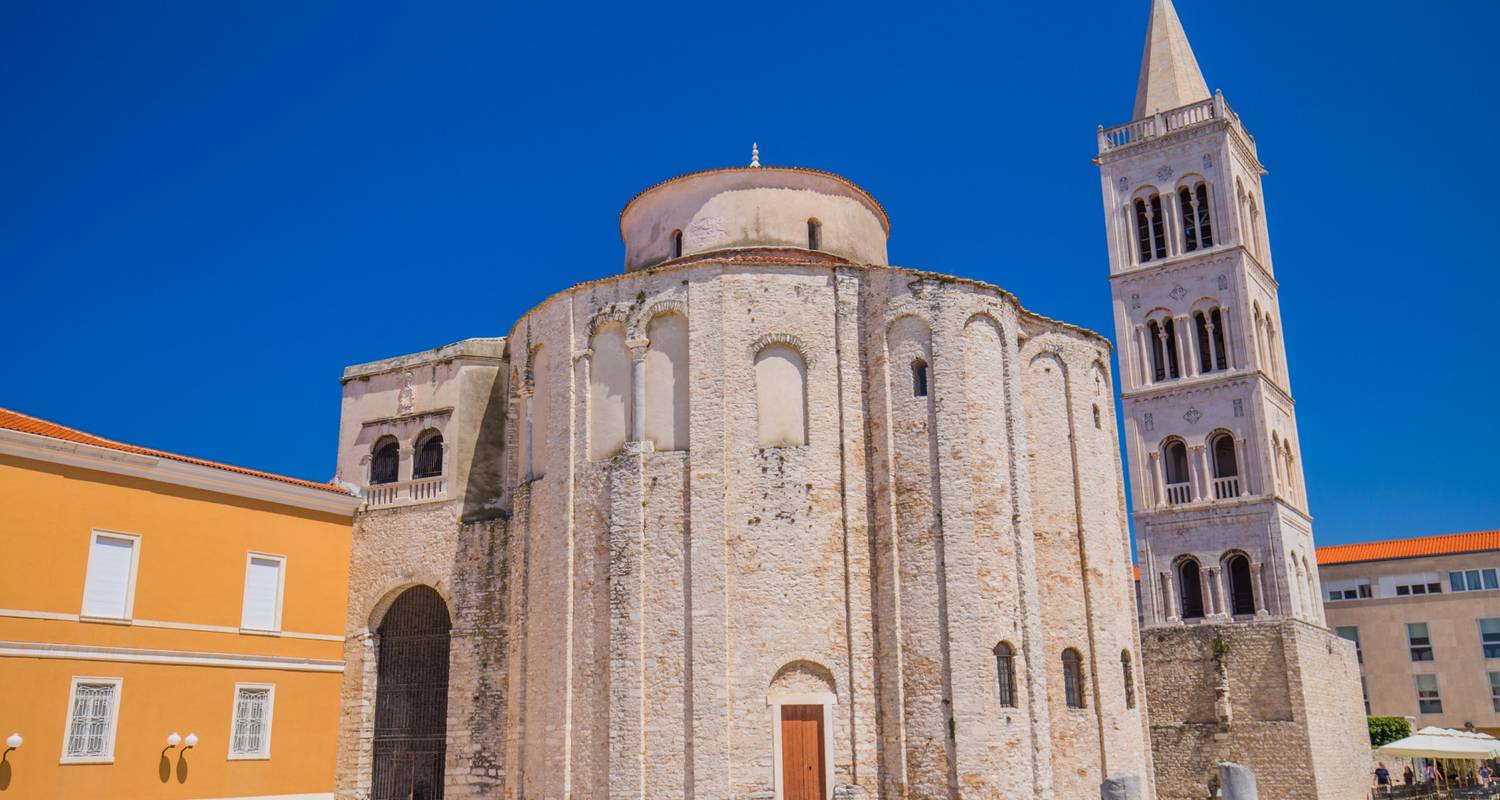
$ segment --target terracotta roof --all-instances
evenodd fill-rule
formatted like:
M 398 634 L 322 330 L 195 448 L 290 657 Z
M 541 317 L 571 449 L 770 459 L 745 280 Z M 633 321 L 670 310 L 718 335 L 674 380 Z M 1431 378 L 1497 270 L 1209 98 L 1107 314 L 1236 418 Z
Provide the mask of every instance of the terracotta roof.
M 1374 542 L 1324 546 L 1317 548 L 1317 560 L 1320 566 L 1347 563 L 1500 550 L 1500 529 L 1476 532 L 1440 535 Z
M 0 408 L 0 428 L 41 436 L 53 439 L 141 455 L 178 461 L 325 491 L 347 495 L 348 491 L 331 484 L 314 482 L 153 449 L 113 441 L 12 410 Z

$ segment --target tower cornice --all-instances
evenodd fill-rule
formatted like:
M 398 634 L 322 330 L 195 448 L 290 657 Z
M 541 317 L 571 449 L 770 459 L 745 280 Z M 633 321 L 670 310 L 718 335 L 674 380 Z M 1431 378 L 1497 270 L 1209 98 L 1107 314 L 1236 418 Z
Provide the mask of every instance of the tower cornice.
M 1111 282 L 1125 283 L 1129 279 L 1143 279 L 1191 269 L 1212 261 L 1217 257 L 1239 254 L 1245 256 L 1255 269 L 1256 274 L 1264 280 L 1272 291 L 1279 288 L 1279 282 L 1266 268 L 1244 245 L 1236 243 L 1153 262 L 1121 272 L 1114 273 L 1109 276 Z

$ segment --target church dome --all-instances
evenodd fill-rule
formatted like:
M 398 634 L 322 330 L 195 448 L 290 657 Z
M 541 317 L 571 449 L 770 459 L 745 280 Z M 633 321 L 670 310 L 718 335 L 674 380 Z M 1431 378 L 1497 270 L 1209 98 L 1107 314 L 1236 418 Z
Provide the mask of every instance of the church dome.
M 852 182 L 832 173 L 805 168 L 749 166 L 713 169 L 685 174 L 648 188 L 630 201 L 621 213 L 621 233 L 626 247 L 625 268 L 628 272 L 703 253 L 750 248 L 794 248 L 825 253 L 856 264 L 886 265 L 889 221 L 882 207 L 868 192 Z

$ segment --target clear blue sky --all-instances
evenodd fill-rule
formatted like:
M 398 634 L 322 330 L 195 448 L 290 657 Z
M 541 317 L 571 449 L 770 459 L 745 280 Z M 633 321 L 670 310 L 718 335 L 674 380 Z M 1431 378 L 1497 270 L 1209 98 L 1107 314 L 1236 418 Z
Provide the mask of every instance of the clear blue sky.
M 1128 121 L 1149 2 L 963 4 L 751 2 L 739 4 L 0 2 L 0 13 L 0 266 L 6 279 L 0 311 L 7 360 L 0 404 L 118 439 L 321 480 L 333 473 L 341 367 L 475 336 L 503 335 L 517 316 L 555 290 L 621 269 L 617 212 L 637 190 L 682 171 L 745 162 L 755 140 L 766 162 L 827 168 L 865 185 L 886 205 L 892 219 L 891 262 L 995 282 L 1039 312 L 1112 334 L 1094 126 Z M 1266 198 L 1310 494 L 1320 542 L 1500 527 L 1494 453 L 1500 450 L 1500 373 L 1493 365 L 1500 268 L 1496 239 L 1500 90 L 1495 3 L 1267 0 L 1252 7 L 1207 0 L 1178 0 L 1204 73 L 1248 122 L 1270 172 Z

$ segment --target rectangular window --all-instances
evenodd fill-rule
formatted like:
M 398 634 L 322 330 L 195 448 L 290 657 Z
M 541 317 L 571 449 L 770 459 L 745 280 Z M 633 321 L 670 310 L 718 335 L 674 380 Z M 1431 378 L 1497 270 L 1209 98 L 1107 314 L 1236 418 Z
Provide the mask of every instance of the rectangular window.
M 1500 618 L 1478 619 L 1483 651 L 1485 659 L 1493 659 L 1500 658 Z
M 1365 677 L 1361 676 L 1361 683 L 1364 707 L 1367 717 L 1372 715 L 1367 683 Z
M 1448 584 L 1450 592 L 1479 591 L 1484 591 L 1500 589 L 1500 576 L 1495 568 L 1484 568 L 1448 572 Z
M 1328 601 L 1339 601 L 1361 599 L 1368 599 L 1373 597 L 1372 587 L 1368 581 L 1351 583 L 1341 582 L 1328 589 Z
M 271 724 L 274 699 L 274 684 L 236 684 L 230 739 L 229 759 L 266 759 L 270 757 Z
M 71 688 L 61 763 L 113 763 L 114 743 L 122 678 L 73 678 Z
M 1411 658 L 1413 662 L 1434 661 L 1434 655 L 1427 623 L 1407 623 L 1407 629 Z
M 1430 674 L 1421 674 L 1415 676 L 1419 709 L 1419 713 L 1426 714 L 1442 714 L 1442 704 L 1438 688 L 1438 680 L 1436 675 Z
M 269 631 L 280 631 L 281 621 L 284 557 L 252 553 L 248 555 L 241 627 L 248 630 Z
M 1492 707 L 1495 711 L 1500 712 L 1500 672 L 1490 672 L 1488 674 L 1491 691 L 1492 703 Z
M 82 616 L 115 619 L 128 619 L 132 616 L 134 586 L 137 564 L 139 536 L 95 531 L 91 535 L 91 540 L 82 605 Z
M 1358 626 L 1339 626 L 1336 630 L 1337 635 L 1354 643 L 1356 647 L 1357 658 L 1359 663 L 1363 664 L 1362 651 L 1360 644 L 1359 631 Z

